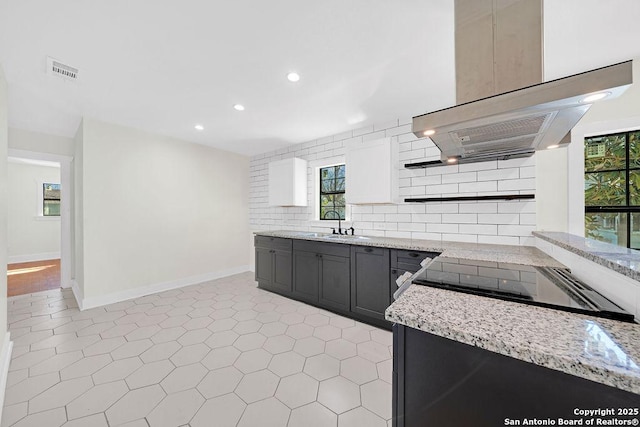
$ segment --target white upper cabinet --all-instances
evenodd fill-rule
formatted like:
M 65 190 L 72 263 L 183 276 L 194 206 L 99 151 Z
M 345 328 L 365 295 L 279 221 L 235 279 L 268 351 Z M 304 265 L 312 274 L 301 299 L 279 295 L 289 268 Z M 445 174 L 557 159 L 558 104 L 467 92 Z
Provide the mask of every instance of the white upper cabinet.
M 306 160 L 295 158 L 289 158 L 269 163 L 268 190 L 269 188 L 269 206 L 307 206 L 307 164 Z
M 346 203 L 351 204 L 389 204 L 398 202 L 398 170 L 397 165 L 398 159 L 397 150 L 397 144 L 392 144 L 390 137 L 377 140 L 362 142 L 352 142 L 346 148 Z

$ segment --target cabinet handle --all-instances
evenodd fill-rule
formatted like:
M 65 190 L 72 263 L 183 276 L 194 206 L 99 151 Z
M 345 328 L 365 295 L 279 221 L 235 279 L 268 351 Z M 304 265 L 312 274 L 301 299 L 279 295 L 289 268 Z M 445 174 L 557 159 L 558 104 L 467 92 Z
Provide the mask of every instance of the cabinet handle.
M 319 257 L 321 258 L 324 256 L 321 254 L 319 254 Z
M 365 248 L 364 251 L 367 252 L 373 252 L 373 249 L 371 248 Z
M 395 275 L 396 274 L 398 273 L 398 270 L 394 269 L 393 270 L 392 268 L 391 273 Z
M 414 257 L 415 258 L 420 256 L 420 254 L 416 253 L 409 253 L 410 258 L 411 257 Z

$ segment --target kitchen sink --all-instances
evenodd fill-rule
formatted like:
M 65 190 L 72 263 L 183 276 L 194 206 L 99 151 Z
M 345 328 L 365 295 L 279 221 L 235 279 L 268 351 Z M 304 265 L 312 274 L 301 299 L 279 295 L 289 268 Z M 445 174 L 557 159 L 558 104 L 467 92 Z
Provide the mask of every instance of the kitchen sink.
M 301 233 L 296 233 L 297 236 L 304 237 L 324 237 L 325 235 L 324 233 L 312 232 L 299 232 Z
M 368 240 L 371 238 L 370 237 L 354 235 L 330 235 L 325 237 L 328 239 L 335 239 L 354 240 Z

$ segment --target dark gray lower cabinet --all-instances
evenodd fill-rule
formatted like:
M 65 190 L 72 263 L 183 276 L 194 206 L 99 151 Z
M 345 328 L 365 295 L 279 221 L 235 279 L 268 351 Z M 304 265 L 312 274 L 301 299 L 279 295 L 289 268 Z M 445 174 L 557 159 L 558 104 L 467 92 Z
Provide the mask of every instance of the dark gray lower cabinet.
M 392 324 L 384 319 L 384 312 L 393 301 L 393 293 L 397 288 L 394 280 L 406 271 L 417 271 L 420 267 L 420 261 L 427 256 L 438 256 L 433 253 L 412 251 L 394 250 L 383 248 L 324 242 L 257 236 L 255 238 L 256 270 L 255 275 L 260 287 L 302 301 L 322 307 L 383 328 L 390 328 Z
M 327 243 L 304 241 L 294 241 L 293 270 L 293 296 L 301 300 L 339 311 L 349 311 L 349 281 L 350 275 L 349 246 Z
M 393 427 L 490 427 L 521 424 L 507 424 L 504 420 L 530 420 L 585 419 L 574 414 L 575 408 L 638 408 L 640 404 L 639 395 L 482 349 L 395 323 L 393 327 Z M 609 420 L 613 418 L 630 420 L 638 416 L 621 416 L 614 414 L 610 416 L 596 417 Z M 539 424 L 533 422 L 529 425 L 559 425 L 555 424 Z M 600 425 L 622 425 L 610 423 Z
M 261 236 L 256 236 L 255 241 L 255 279 L 258 283 L 259 287 L 286 295 L 291 295 L 292 275 L 292 242 L 288 239 L 272 238 Z
M 295 250 L 293 257 L 293 289 L 292 294 L 298 299 L 316 304 L 318 301 L 319 277 L 320 266 L 319 263 L 319 254 L 314 252 L 310 252 Z
M 390 293 L 389 274 L 390 266 L 389 249 L 372 247 L 351 246 L 351 311 L 367 317 L 384 320 L 384 313 L 390 302 Z
M 330 255 L 320 255 L 320 262 L 319 303 L 330 308 L 343 311 L 349 311 L 350 299 L 350 258 Z

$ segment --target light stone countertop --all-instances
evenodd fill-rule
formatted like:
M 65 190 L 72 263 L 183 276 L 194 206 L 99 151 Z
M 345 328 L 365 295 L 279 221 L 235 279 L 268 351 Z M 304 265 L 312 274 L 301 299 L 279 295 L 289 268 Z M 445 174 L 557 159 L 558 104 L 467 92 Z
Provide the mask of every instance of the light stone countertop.
M 413 285 L 385 311 L 387 320 L 497 353 L 635 393 L 640 394 L 640 324 L 616 321 L 468 294 L 424 286 Z
M 558 267 L 565 266 L 535 247 L 468 243 L 415 239 L 363 236 L 349 236 L 297 231 L 278 231 L 255 232 L 256 235 L 294 239 L 378 247 L 407 250 L 434 252 L 440 252 L 443 257 L 468 259 L 482 261 L 510 263 L 535 266 Z
M 562 232 L 533 232 L 533 235 L 537 237 L 583 257 L 635 280 L 640 281 L 640 251 L 611 244 Z
M 460 342 L 628 391 L 640 394 L 640 324 L 626 323 L 529 305 L 423 286 L 412 285 L 385 311 L 387 320 Z M 290 231 L 255 232 L 256 235 L 398 249 L 442 252 L 441 257 L 553 267 L 565 267 L 535 247 L 495 245 L 377 237 L 357 238 L 318 233 Z

